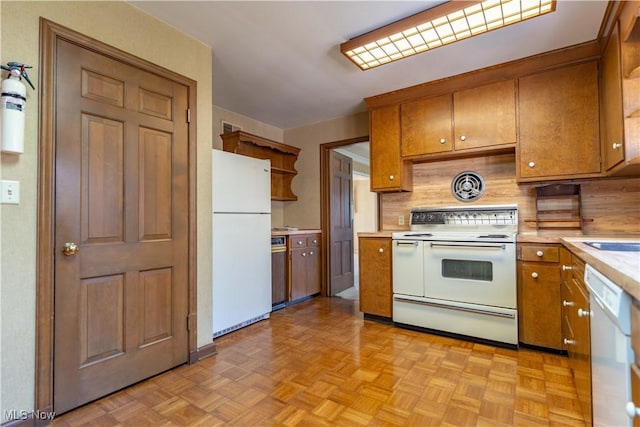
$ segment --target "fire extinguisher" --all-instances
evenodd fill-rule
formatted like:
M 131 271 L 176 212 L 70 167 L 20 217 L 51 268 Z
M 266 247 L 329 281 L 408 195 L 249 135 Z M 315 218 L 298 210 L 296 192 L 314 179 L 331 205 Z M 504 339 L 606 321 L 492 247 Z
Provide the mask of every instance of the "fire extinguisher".
M 17 153 L 24 153 L 24 140 L 26 105 L 26 87 L 21 81 L 23 77 L 31 87 L 35 90 L 35 88 L 28 76 L 26 69 L 33 67 L 17 62 L 8 62 L 6 66 L 0 64 L 0 68 L 10 72 L 6 79 L 2 81 L 1 88 L 1 101 L 0 105 L 2 132 L 1 147 L 2 152 Z

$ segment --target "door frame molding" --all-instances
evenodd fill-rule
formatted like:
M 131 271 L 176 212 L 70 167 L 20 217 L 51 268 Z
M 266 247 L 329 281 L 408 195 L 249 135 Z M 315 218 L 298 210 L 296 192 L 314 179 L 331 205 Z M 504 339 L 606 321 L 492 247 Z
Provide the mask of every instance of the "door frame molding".
M 36 263 L 36 332 L 35 377 L 35 410 L 53 412 L 54 301 L 55 269 L 55 181 L 56 123 L 55 119 L 56 41 L 61 39 L 151 73 L 156 74 L 188 87 L 188 104 L 191 114 L 188 126 L 188 282 L 188 363 L 197 362 L 196 299 L 196 165 L 196 96 L 197 82 L 181 75 L 41 17 L 40 22 L 40 37 L 39 120 L 38 177 Z
M 331 293 L 329 275 L 331 267 L 330 250 L 329 244 L 330 240 L 330 229 L 329 225 L 330 213 L 330 203 L 329 181 L 331 176 L 330 169 L 330 153 L 332 149 L 341 147 L 361 142 L 365 142 L 369 141 L 369 135 L 358 137 L 321 144 L 319 145 L 320 155 L 320 176 L 321 198 L 321 213 L 322 246 L 322 286 L 321 295 L 330 297 Z

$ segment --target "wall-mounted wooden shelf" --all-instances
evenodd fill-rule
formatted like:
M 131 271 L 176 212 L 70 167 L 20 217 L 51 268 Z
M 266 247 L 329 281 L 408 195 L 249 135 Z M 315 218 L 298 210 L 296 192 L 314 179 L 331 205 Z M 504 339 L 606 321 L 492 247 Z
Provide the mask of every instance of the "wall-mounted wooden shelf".
M 277 142 L 241 131 L 235 131 L 220 135 L 223 141 L 223 150 L 226 151 L 261 159 L 266 159 L 271 161 L 271 199 L 281 201 L 296 201 L 297 197 L 292 191 L 291 186 L 292 180 L 297 174 L 295 166 L 300 150 L 299 148 Z
M 535 222 L 537 229 L 568 229 L 581 230 L 584 222 L 592 221 L 592 219 L 586 219 L 582 217 L 582 208 L 580 188 L 580 184 L 555 184 L 551 185 L 541 186 L 536 188 L 536 216 L 535 220 L 524 220 L 527 222 Z

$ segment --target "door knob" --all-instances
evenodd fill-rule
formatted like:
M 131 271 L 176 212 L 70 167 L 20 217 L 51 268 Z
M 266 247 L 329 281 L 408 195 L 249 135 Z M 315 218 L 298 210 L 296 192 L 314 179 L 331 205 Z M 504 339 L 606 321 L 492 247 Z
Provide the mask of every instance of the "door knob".
M 79 248 L 77 244 L 72 242 L 66 242 L 62 250 L 62 253 L 66 256 L 76 255 L 79 251 Z

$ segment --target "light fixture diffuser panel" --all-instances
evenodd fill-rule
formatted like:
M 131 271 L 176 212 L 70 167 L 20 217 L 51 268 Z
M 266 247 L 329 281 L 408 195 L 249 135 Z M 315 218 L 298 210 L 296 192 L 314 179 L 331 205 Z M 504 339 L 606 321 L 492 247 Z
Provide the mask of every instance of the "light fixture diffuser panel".
M 496 29 L 555 11 L 556 0 L 487 0 L 483 1 L 451 1 L 403 19 L 347 41 L 340 46 L 341 52 L 361 69 L 366 70 L 387 63 Z

